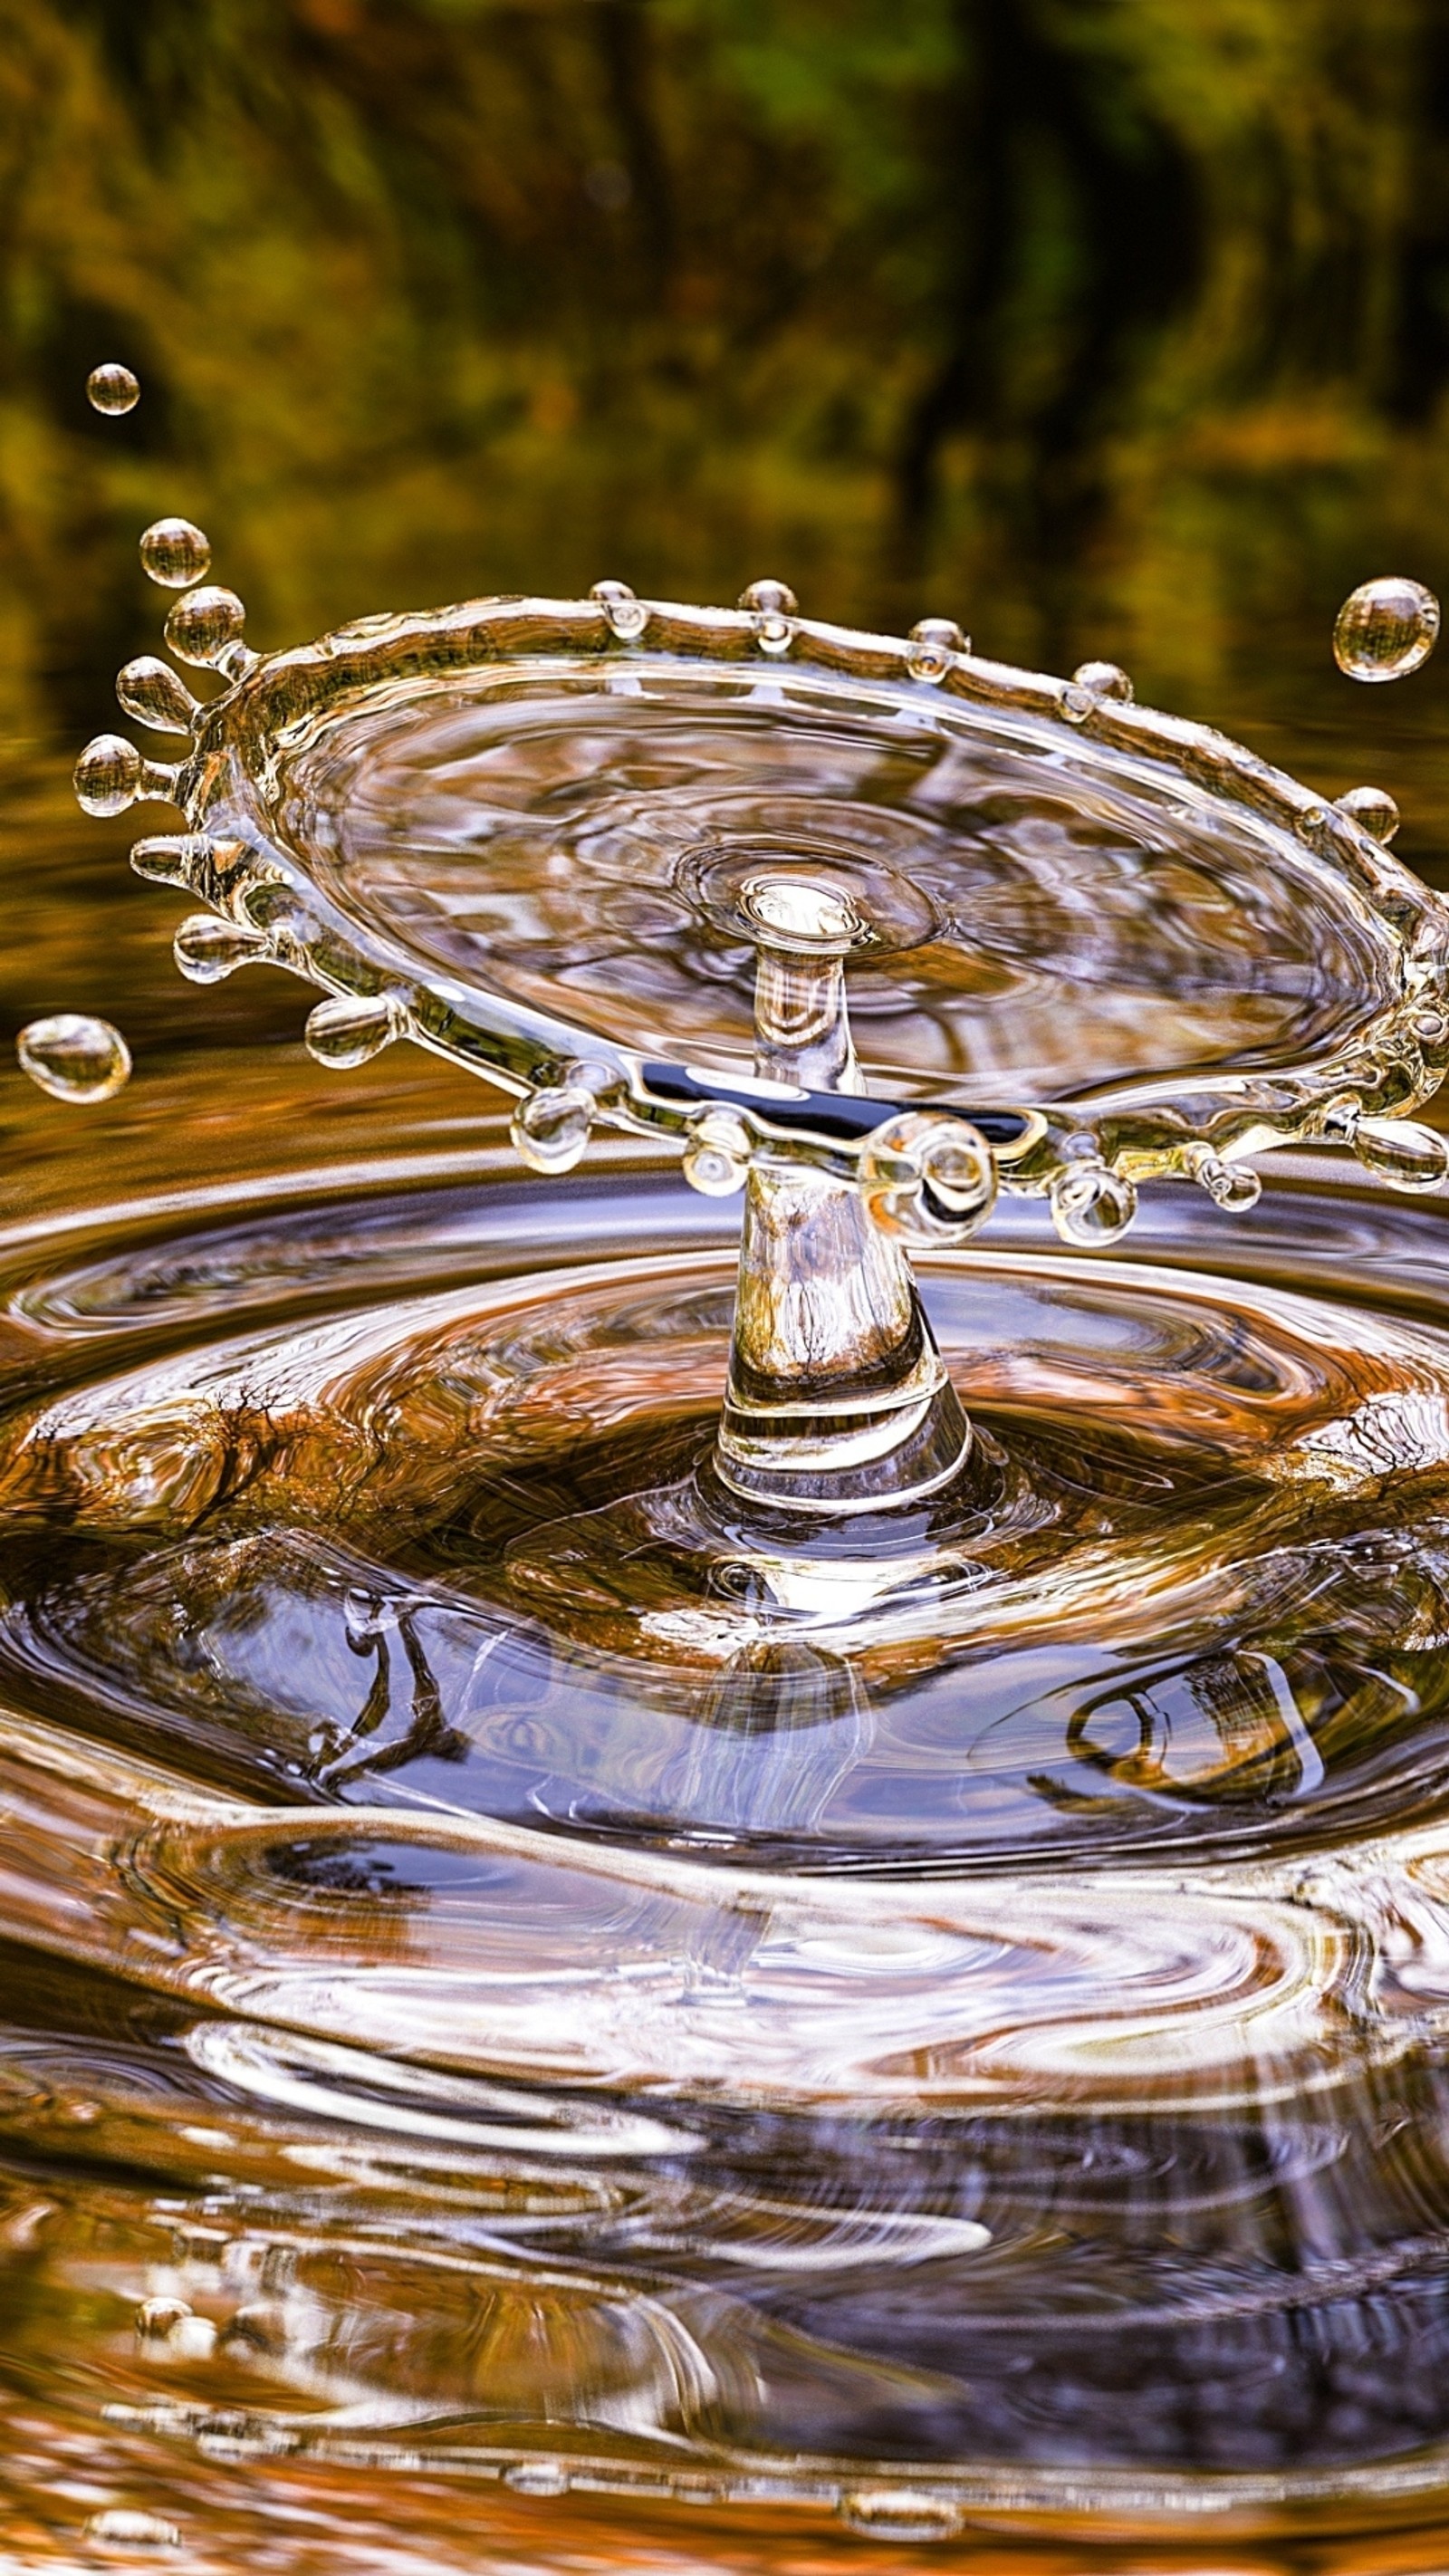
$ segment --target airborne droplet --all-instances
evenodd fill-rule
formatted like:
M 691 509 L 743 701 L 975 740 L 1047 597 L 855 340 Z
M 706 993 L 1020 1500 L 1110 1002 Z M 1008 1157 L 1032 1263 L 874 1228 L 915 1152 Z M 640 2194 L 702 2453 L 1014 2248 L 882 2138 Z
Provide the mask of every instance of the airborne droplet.
M 190 591 L 174 603 L 165 621 L 165 640 L 180 659 L 198 667 L 222 667 L 223 657 L 242 640 L 246 613 L 241 599 L 229 589 L 211 586 Z
M 16 1046 L 20 1067 L 35 1083 L 53 1097 L 70 1102 L 89 1103 L 108 1099 L 124 1085 L 132 1070 L 131 1054 L 121 1033 L 105 1020 L 78 1014 L 61 1014 L 29 1023 L 18 1035 Z
M 198 527 L 182 517 L 165 517 L 148 526 L 138 543 L 143 567 L 151 580 L 164 587 L 182 589 L 205 578 L 211 562 L 210 541 Z
M 124 737 L 108 734 L 95 737 L 82 752 L 73 771 L 73 788 L 84 812 L 103 818 L 123 811 L 137 799 L 142 779 L 143 761 L 135 746 Z
M 1096 1251 L 1108 1249 L 1128 1230 L 1136 1210 L 1136 1188 L 1128 1176 L 1115 1174 L 1103 1161 L 1089 1160 L 1068 1166 L 1051 1186 L 1049 1197 L 1052 1218 L 1060 1238 L 1075 1248 Z
M 120 415 L 130 412 L 136 405 L 140 396 L 140 382 L 129 368 L 120 363 L 110 362 L 97 367 L 88 377 L 86 387 L 87 397 L 93 409 L 102 414 Z
M 1334 627 L 1333 650 L 1338 667 L 1350 678 L 1367 683 L 1383 683 L 1406 676 L 1419 668 L 1432 651 L 1440 629 L 1440 605 L 1434 594 L 1421 584 L 1404 577 L 1385 577 L 1360 586 L 1342 605 Z

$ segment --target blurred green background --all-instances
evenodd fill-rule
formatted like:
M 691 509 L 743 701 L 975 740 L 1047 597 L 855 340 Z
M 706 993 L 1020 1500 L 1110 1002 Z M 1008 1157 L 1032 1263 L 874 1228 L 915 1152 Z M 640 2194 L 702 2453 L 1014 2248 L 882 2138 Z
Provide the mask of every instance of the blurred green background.
M 730 600 L 757 574 L 788 578 L 810 611 L 900 628 L 925 612 L 957 616 L 983 650 L 1063 670 L 1090 653 L 1125 661 L 1142 696 L 1225 724 L 1333 793 L 1367 776 L 1401 796 L 1406 857 L 1449 874 L 1449 683 L 1438 663 L 1397 690 L 1356 690 L 1331 669 L 1327 639 L 1340 597 L 1380 571 L 1449 580 L 1449 0 L 644 0 L 0 0 L 0 674 L 5 872 L 25 935 L 2 969 L 7 1010 L 99 1001 L 114 964 L 93 875 L 133 834 L 59 818 L 62 768 L 85 735 L 115 720 L 110 677 L 129 654 L 154 647 L 166 601 L 140 574 L 135 538 L 163 510 L 198 518 L 262 648 L 298 641 L 345 616 L 500 589 L 576 593 L 607 573 L 656 594 Z M 107 358 L 134 365 L 145 393 L 125 420 L 90 413 L 83 379 Z M 122 939 L 158 904 L 113 868 L 105 900 Z M 56 911 L 26 874 L 41 854 L 83 910 Z

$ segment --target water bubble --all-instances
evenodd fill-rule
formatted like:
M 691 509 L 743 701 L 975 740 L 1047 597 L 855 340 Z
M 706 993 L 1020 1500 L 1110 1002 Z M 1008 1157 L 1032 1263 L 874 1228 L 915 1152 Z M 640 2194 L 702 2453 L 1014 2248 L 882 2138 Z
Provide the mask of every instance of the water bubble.
M 1338 810 L 1352 819 L 1375 840 L 1385 846 L 1391 843 L 1400 826 L 1400 812 L 1394 799 L 1387 791 L 1365 786 L 1348 792 L 1337 800 Z
M 155 730 L 187 735 L 198 703 L 172 666 L 153 656 L 142 656 L 125 665 L 116 677 L 117 697 L 124 711 Z
M 687 1182 L 704 1196 L 729 1196 L 745 1184 L 752 1150 L 751 1132 L 745 1119 L 734 1111 L 719 1107 L 707 1110 L 694 1122 L 683 1156 L 683 1171 Z
M 1231 1213 L 1246 1213 L 1256 1206 L 1262 1194 L 1262 1182 L 1257 1172 L 1248 1165 L 1230 1162 L 1206 1145 L 1198 1144 L 1188 1149 L 1185 1160 L 1188 1171 L 1219 1208 Z
M 30 1023 L 20 1031 L 15 1045 L 21 1069 L 41 1088 L 57 1099 L 80 1103 L 100 1102 L 114 1095 L 129 1078 L 132 1068 L 131 1054 L 121 1033 L 105 1020 L 81 1014 L 59 1014 Z
M 402 1033 L 406 1025 L 406 1012 L 391 995 L 374 996 L 329 996 L 309 1013 L 304 1032 L 304 1045 L 317 1062 L 333 1069 L 349 1069 L 369 1061 Z
M 173 955 L 179 971 L 194 983 L 205 985 L 220 982 L 244 964 L 266 961 L 270 953 L 268 940 L 260 932 L 208 912 L 188 916 L 177 929 L 173 941 Z
M 1449 1142 L 1439 1133 L 1417 1122 L 1360 1116 L 1353 1135 L 1353 1150 L 1361 1165 L 1390 1186 L 1409 1193 L 1437 1189 L 1449 1173 Z
M 1105 1250 L 1120 1239 L 1130 1227 L 1136 1211 L 1137 1198 L 1134 1184 L 1126 1176 L 1115 1174 L 1105 1162 L 1092 1158 L 1069 1166 L 1052 1184 L 1049 1194 L 1052 1218 L 1061 1239 L 1073 1247 L 1092 1251 Z
M 919 620 L 911 630 L 906 666 L 914 679 L 935 683 L 945 676 L 955 657 L 970 652 L 969 641 L 955 622 L 938 617 Z
M 1365 683 L 1383 683 L 1406 676 L 1420 667 L 1432 651 L 1440 628 L 1440 602 L 1424 585 L 1404 577 L 1386 577 L 1362 585 L 1342 604 L 1333 631 L 1333 653 L 1339 668 L 1348 676 Z
M 86 386 L 87 397 L 93 409 L 106 415 L 122 415 L 132 410 L 139 400 L 141 388 L 138 379 L 128 367 L 117 362 L 109 362 L 99 366 L 89 374 Z
M 188 591 L 174 603 L 164 623 L 165 640 L 180 659 L 194 666 L 227 669 L 242 641 L 245 621 L 245 606 L 233 591 L 214 585 Z
M 173 2549 L 180 2546 L 181 2534 L 178 2526 L 164 2517 L 143 2511 L 124 2508 L 109 2508 L 91 2516 L 86 2525 L 86 2535 L 90 2540 L 112 2546 L 143 2549 Z
M 594 1093 L 580 1083 L 566 1083 L 539 1089 L 522 1101 L 512 1120 L 510 1132 L 516 1150 L 531 1169 L 542 1174 L 560 1174 L 577 1165 L 586 1149 L 596 1105 Z
M 630 586 L 622 582 L 608 579 L 594 583 L 589 596 L 603 608 L 612 633 L 620 641 L 634 641 L 642 634 L 648 621 L 648 607 L 639 600 Z
M 783 655 L 789 651 L 795 631 L 794 621 L 798 613 L 798 603 L 794 594 L 785 583 L 765 578 L 750 584 L 739 599 L 739 607 L 752 614 L 755 638 L 761 650 L 773 656 Z
M 211 562 L 210 541 L 198 527 L 182 517 L 165 517 L 149 525 L 139 541 L 140 560 L 148 576 L 160 586 L 181 589 L 204 579 Z
M 143 767 L 142 756 L 128 739 L 110 733 L 95 737 L 81 753 L 73 773 L 74 790 L 82 809 L 93 816 L 106 817 L 123 811 L 136 800 L 142 781 Z

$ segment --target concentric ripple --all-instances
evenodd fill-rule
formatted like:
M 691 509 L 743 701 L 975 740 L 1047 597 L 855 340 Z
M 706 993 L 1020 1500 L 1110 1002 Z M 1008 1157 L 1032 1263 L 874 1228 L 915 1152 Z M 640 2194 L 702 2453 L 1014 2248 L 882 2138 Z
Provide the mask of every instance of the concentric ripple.
M 592 2550 L 682 2567 L 741 2563 L 754 2515 L 842 2517 L 894 2569 L 991 2514 L 1020 2529 L 1202 2530 L 1265 2535 L 1285 2510 L 1329 2532 L 1435 2519 L 1449 2474 L 1449 1337 L 1439 1329 L 1449 1245 L 1438 1210 L 1290 1174 L 1268 1194 L 1249 1280 L 1214 1277 L 1185 1194 L 1164 1196 L 1133 1267 L 1069 1261 L 1018 1211 L 995 1249 L 927 1267 L 932 1322 L 982 1435 L 977 1505 L 951 1524 L 834 1545 L 721 1529 L 698 1477 L 728 1321 L 729 1220 L 656 1173 L 554 1189 L 416 1176 L 89 1233 L 73 1253 L 9 1252 L 0 1469 L 0 1876 L 11 1965 L 0 2035 L 0 2213 L 16 2528 L 68 2480 L 224 2532 L 240 2462 L 300 2565 L 344 2493 L 459 2567 L 457 2480 L 496 2552 L 560 2568 Z M 927 1601 L 911 1570 L 926 1546 L 951 1566 Z M 609 1565 L 622 1499 L 636 1516 L 628 1564 Z M 596 2520 L 628 2497 L 632 2538 Z

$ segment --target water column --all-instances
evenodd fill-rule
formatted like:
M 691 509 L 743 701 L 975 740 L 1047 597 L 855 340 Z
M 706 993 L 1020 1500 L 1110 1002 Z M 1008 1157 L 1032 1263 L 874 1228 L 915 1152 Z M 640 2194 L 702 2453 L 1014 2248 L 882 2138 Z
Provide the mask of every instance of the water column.
M 858 1184 L 758 1149 L 749 1164 L 728 1390 L 714 1455 L 721 1481 L 745 1498 L 808 1513 L 845 1516 L 913 1504 L 947 1485 L 967 1464 L 971 1429 L 945 1371 L 904 1252 L 891 1230 L 888 1197 L 868 1199 Z M 869 926 L 845 893 L 799 876 L 765 873 L 745 883 L 739 907 L 756 941 L 755 1032 L 757 1076 L 815 1091 L 863 1091 L 849 1030 L 844 960 L 871 939 Z M 945 1193 L 980 1199 L 983 1148 L 966 1133 L 944 1141 L 932 1165 L 932 1181 Z

